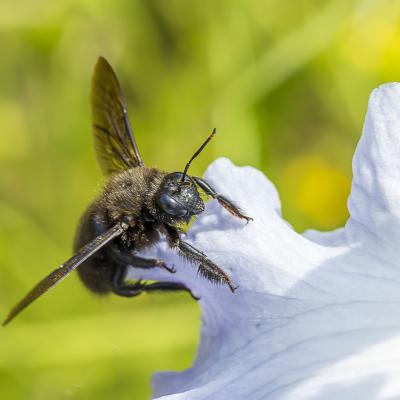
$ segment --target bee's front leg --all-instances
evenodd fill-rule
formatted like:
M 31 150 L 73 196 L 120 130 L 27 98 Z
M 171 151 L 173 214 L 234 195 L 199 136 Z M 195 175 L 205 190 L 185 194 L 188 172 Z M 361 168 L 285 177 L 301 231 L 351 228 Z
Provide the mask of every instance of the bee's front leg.
M 182 241 L 179 235 L 179 231 L 175 228 L 166 224 L 165 227 L 169 243 L 172 248 L 178 249 L 179 253 L 189 261 L 198 264 L 198 272 L 203 276 L 212 282 L 228 285 L 231 291 L 234 292 L 237 288 L 233 284 L 228 274 L 211 260 L 203 253 L 185 241 Z
M 206 195 L 210 196 L 218 201 L 221 206 L 222 206 L 233 215 L 239 218 L 244 219 L 248 222 L 254 218 L 246 216 L 239 207 L 236 206 L 233 202 L 222 195 L 218 194 L 206 181 L 200 178 L 196 177 L 191 177 L 196 183 L 204 192 Z

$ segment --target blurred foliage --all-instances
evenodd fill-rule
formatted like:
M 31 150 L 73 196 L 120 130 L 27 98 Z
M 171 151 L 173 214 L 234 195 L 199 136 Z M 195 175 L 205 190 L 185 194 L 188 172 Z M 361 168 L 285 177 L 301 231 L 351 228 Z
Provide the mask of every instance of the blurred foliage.
M 351 158 L 360 134 L 370 91 L 382 82 L 399 80 L 400 2 L 386 0 L 301 0 L 293 2 L 250 0 L 245 2 L 161 0 L 104 0 L 6 1 L 0 2 L 0 132 L 0 310 L 3 317 L 10 306 L 43 275 L 68 257 L 77 219 L 103 182 L 93 157 L 88 98 L 91 72 L 98 55 L 102 54 L 114 65 L 123 84 L 140 150 L 147 163 L 168 170 L 180 170 L 194 150 L 215 125 L 220 133 L 190 170 L 200 176 L 213 158 L 228 156 L 237 164 L 249 164 L 262 169 L 279 188 L 285 216 L 299 232 L 307 228 L 330 229 L 343 225 L 347 217 L 346 203 L 351 181 Z M 99 299 L 89 295 L 73 276 L 0 333 L 0 393 L 6 399 L 144 399 L 149 397 L 151 372 L 158 369 L 183 369 L 190 365 L 198 338 L 199 310 L 187 295 L 147 296 L 132 300 L 116 298 Z

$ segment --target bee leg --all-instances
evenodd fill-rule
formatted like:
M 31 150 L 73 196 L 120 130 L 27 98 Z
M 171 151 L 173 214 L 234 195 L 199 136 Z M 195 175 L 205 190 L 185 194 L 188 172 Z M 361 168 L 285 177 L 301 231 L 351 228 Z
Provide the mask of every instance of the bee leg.
M 193 299 L 197 301 L 201 299 L 200 298 L 195 296 L 191 291 L 189 288 L 188 288 L 183 284 L 175 282 L 157 282 L 146 285 L 143 289 L 143 290 L 147 292 L 158 291 L 184 291 L 188 292 Z
M 133 284 L 129 284 L 125 282 L 126 271 L 127 267 L 122 266 L 118 266 L 114 274 L 112 284 L 113 282 L 113 293 L 125 297 L 133 297 L 138 295 L 143 292 L 162 291 L 185 291 L 189 293 L 194 300 L 198 301 L 200 298 L 197 297 L 183 284 L 175 282 L 157 282 L 150 284 L 143 283 L 141 280 L 139 280 Z
M 228 285 L 231 291 L 234 292 L 237 288 L 233 284 L 228 274 L 211 260 L 203 253 L 188 243 L 181 240 L 178 231 L 173 227 L 165 225 L 170 246 L 177 249 L 181 255 L 191 262 L 199 265 L 198 269 L 198 273 L 203 276 L 211 282 Z
M 163 260 L 157 259 L 149 259 L 136 256 L 132 256 L 131 258 L 131 262 L 130 263 L 136 268 L 153 268 L 157 267 L 162 268 L 166 270 L 171 273 L 176 273 L 176 269 L 172 266 L 172 267 L 167 266 L 165 262 Z
M 127 297 L 133 297 L 138 295 L 142 293 L 146 285 L 140 280 L 132 284 L 128 284 L 125 280 L 127 270 L 128 266 L 118 265 L 116 269 L 112 278 L 112 292 L 120 296 Z
M 111 252 L 113 259 L 117 260 L 117 262 L 123 265 L 130 265 L 136 268 L 141 268 L 145 269 L 158 267 L 166 270 L 171 273 L 176 273 L 176 268 L 167 266 L 163 260 L 157 259 L 153 259 L 140 257 L 136 255 L 134 250 L 130 249 L 124 249 L 112 243 L 109 247 L 109 252 Z
M 222 206 L 229 212 L 233 215 L 239 218 L 244 219 L 248 222 L 254 219 L 247 216 L 231 201 L 225 197 L 217 193 L 207 182 L 200 178 L 196 177 L 192 177 L 196 184 L 204 191 L 206 195 L 210 196 L 218 201 L 221 206 Z

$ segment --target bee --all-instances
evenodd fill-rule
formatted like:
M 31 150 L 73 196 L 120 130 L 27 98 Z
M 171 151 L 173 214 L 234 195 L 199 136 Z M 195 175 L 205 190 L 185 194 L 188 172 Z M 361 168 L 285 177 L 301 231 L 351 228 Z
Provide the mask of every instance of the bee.
M 91 94 L 92 122 L 96 157 L 103 173 L 108 179 L 101 193 L 89 206 L 81 218 L 74 242 L 75 255 L 44 278 L 19 302 L 11 310 L 2 326 L 7 324 L 29 305 L 76 269 L 83 284 L 91 291 L 99 295 L 111 293 L 126 297 L 134 297 L 144 292 L 163 291 L 190 291 L 184 284 L 175 282 L 159 282 L 147 283 L 140 280 L 133 282 L 125 280 L 129 266 L 143 269 L 161 268 L 171 273 L 177 272 L 162 260 L 154 258 L 143 258 L 138 253 L 159 241 L 161 234 L 165 236 L 170 247 L 177 250 L 181 256 L 198 266 L 199 274 L 214 283 L 227 285 L 233 293 L 236 289 L 227 273 L 202 252 L 180 238 L 182 225 L 188 224 L 191 219 L 204 211 L 204 203 L 199 193 L 198 188 L 207 196 L 215 199 L 234 216 L 247 221 L 252 219 L 247 216 L 228 198 L 218 193 L 203 179 L 188 175 L 188 170 L 192 162 L 201 152 L 216 133 L 215 129 L 189 160 L 182 172 L 167 173 L 155 168 L 145 166 L 139 152 L 129 120 L 125 99 L 116 75 L 109 63 L 103 57 L 99 57 L 94 69 Z

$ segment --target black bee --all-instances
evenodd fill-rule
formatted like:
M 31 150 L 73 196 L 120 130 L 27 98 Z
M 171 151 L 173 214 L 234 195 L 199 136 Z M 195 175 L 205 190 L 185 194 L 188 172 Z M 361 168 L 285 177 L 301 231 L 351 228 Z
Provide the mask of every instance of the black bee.
M 125 100 L 117 78 L 112 68 L 104 58 L 100 56 L 95 67 L 92 83 L 91 101 L 94 139 L 97 158 L 103 172 L 109 178 L 103 190 L 88 208 L 81 218 L 74 243 L 75 255 L 37 284 L 10 312 L 3 324 L 4 326 L 31 303 L 77 268 L 81 280 L 88 289 L 97 294 L 114 293 L 121 296 L 132 297 L 148 291 L 183 290 L 190 292 L 183 284 L 174 282 L 163 282 L 145 283 L 140 280 L 134 283 L 127 282 L 125 278 L 129 266 L 140 268 L 149 268 L 160 267 L 174 274 L 174 269 L 161 260 L 140 257 L 137 252 L 157 242 L 161 234 L 165 235 L 170 246 L 178 251 L 184 257 L 197 265 L 200 274 L 213 282 L 228 285 L 232 293 L 236 289 L 232 283 L 229 275 L 200 251 L 181 239 L 179 226 L 204 211 L 204 204 L 197 190 L 197 186 L 207 195 L 215 199 L 233 215 L 247 221 L 252 219 L 245 215 L 230 200 L 219 194 L 206 182 L 200 178 L 187 175 L 189 166 L 215 134 L 215 129 L 195 153 L 187 164 L 183 172 L 167 173 L 144 165 L 141 157 L 129 122 Z

